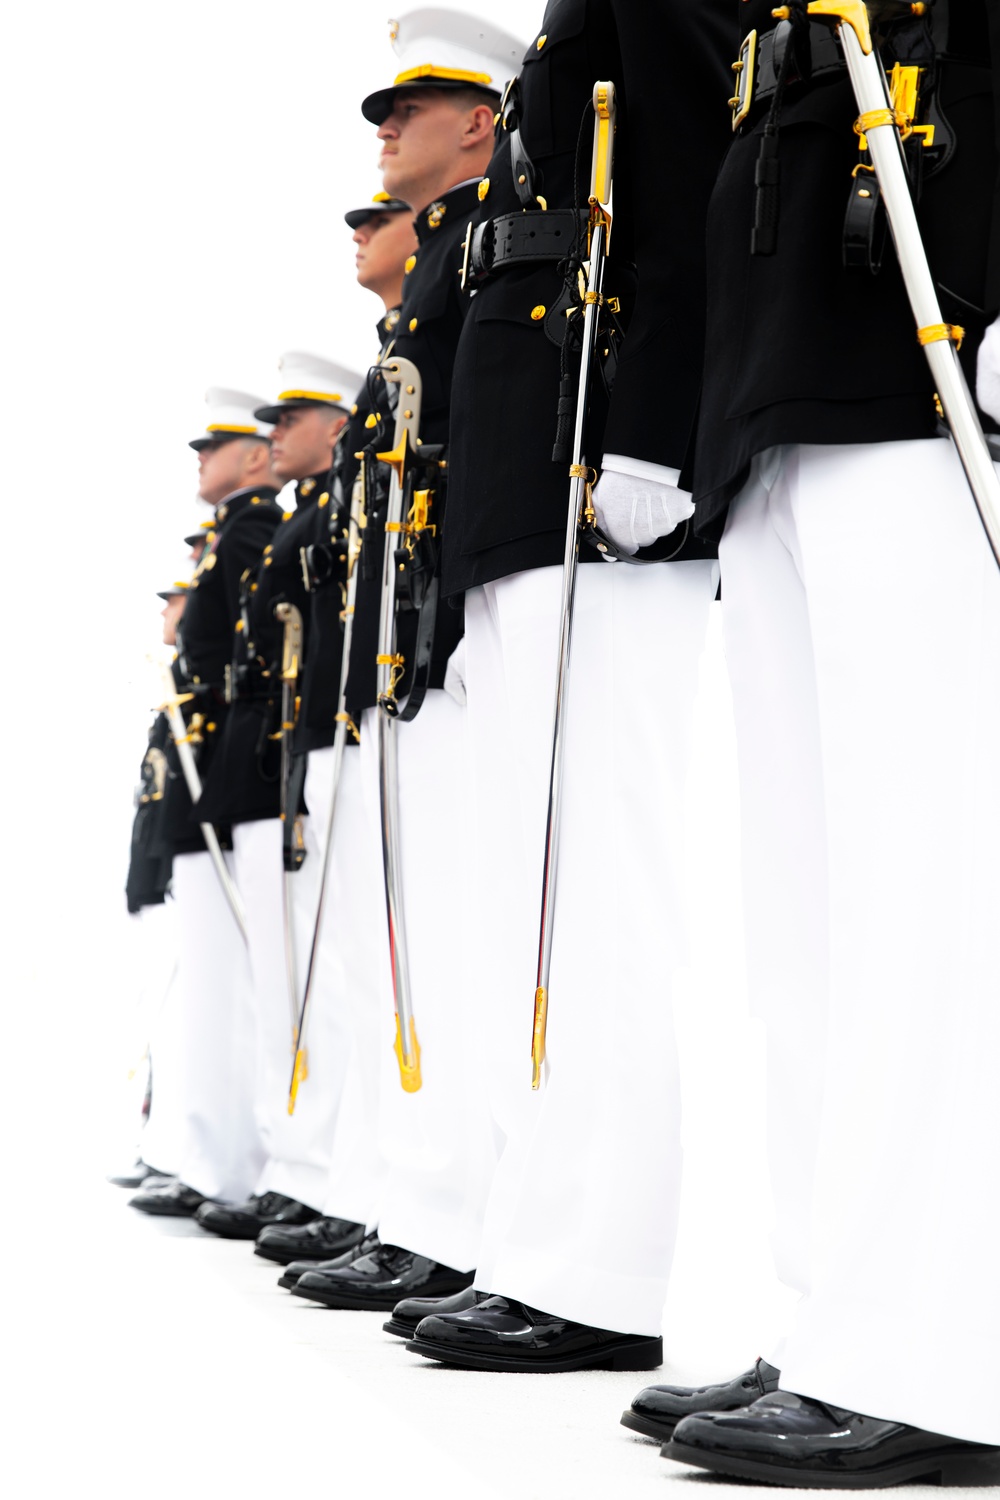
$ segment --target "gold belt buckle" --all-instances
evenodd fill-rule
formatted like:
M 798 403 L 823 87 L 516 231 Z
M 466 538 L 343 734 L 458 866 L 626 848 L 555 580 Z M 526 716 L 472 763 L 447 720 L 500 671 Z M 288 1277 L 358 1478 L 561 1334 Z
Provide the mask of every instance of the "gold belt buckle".
M 732 110 L 732 130 L 736 130 L 749 113 L 753 99 L 758 35 L 757 29 L 752 29 L 741 44 L 737 61 L 730 66 L 736 77 L 736 87 L 734 95 L 728 102 Z

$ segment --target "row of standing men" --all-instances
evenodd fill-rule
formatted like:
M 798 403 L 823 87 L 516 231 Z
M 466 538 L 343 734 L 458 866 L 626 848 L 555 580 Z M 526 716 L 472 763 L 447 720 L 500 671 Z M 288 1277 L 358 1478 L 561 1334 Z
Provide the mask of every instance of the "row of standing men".
M 679 827 L 699 655 L 719 578 L 740 756 L 749 988 L 768 1029 L 768 1096 L 739 1149 L 767 1149 L 775 1198 L 775 1267 L 802 1300 L 782 1349 L 735 1381 L 697 1391 L 650 1386 L 622 1419 L 684 1461 L 771 1483 L 869 1486 L 926 1476 L 967 1483 L 989 1474 L 1000 1442 L 994 1180 L 1000 1152 L 991 915 L 1000 896 L 1000 795 L 991 769 L 1000 736 L 1000 583 L 944 428 L 892 250 L 883 250 L 864 136 L 830 16 L 761 4 L 551 0 L 528 48 L 489 22 L 456 12 L 418 11 L 391 24 L 397 76 L 361 106 L 381 142 L 382 195 L 346 217 L 358 244 L 359 280 L 382 297 L 378 359 L 365 380 L 317 356 L 285 355 L 276 402 L 216 389 L 198 449 L 201 497 L 215 508 L 183 606 L 173 673 L 204 788 L 193 810 L 165 722 L 154 727 L 133 847 L 133 904 L 174 894 L 180 958 L 142 1157 L 170 1174 L 131 1200 L 148 1213 L 182 1213 L 286 1266 L 280 1284 L 327 1306 L 381 1308 L 414 1353 L 472 1369 L 655 1369 L 678 1213 L 681 1126 L 670 986 L 681 949 Z M 985 3 L 869 6 L 885 66 L 913 69 L 925 131 L 909 151 L 922 228 L 947 315 L 962 321 L 986 427 L 996 430 L 1000 248 L 995 201 L 1000 24 Z M 613 229 L 605 286 L 609 320 L 585 431 L 601 550 L 581 545 L 563 775 L 561 848 L 545 1064 L 536 1090 L 528 1066 L 566 519 L 566 460 L 552 454 L 559 404 L 571 384 L 584 262 L 580 162 L 595 78 L 613 79 L 619 99 Z M 393 705 L 423 695 L 418 715 L 397 724 L 400 864 L 422 1087 L 402 1069 L 380 865 L 379 670 L 389 667 Z M 392 662 L 378 643 L 387 511 L 404 391 L 380 377 L 398 359 L 419 370 L 428 527 L 403 558 Z M 340 778 L 307 1038 L 295 1030 L 318 898 L 336 760 Z M 244 945 L 197 825 L 217 828 L 248 919 Z M 281 704 L 289 663 L 279 607 L 292 604 L 304 623 L 291 718 Z M 761 141 L 780 149 L 780 212 L 761 230 Z M 309 1065 L 288 1113 L 291 1059 L 304 1041 Z M 350 569 L 354 571 L 345 695 L 339 695 Z M 360 473 L 364 504 L 360 543 L 347 519 Z M 595 1074 L 594 1040 L 629 1063 Z M 278 508 L 279 486 L 295 480 L 295 510 Z

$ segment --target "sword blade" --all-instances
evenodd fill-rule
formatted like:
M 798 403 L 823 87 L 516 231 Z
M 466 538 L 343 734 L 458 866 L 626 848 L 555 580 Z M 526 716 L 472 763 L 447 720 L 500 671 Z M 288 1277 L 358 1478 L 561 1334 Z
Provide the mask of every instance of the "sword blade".
M 896 123 L 868 124 L 865 133 L 882 194 L 905 285 L 918 330 L 944 329 L 940 305 L 917 218 L 898 128 Z M 1000 566 L 1000 484 L 953 341 L 946 337 L 923 344 L 936 389 L 994 558 Z M 852 23 L 842 18 L 836 28 L 861 116 L 892 110 L 883 66 L 875 49 L 866 51 Z
M 176 688 L 170 668 L 164 665 L 161 669 L 161 677 L 164 694 L 164 708 L 192 804 L 197 806 L 202 794 L 202 784 L 192 749 L 187 740 L 187 729 L 177 699 Z M 244 942 L 248 940 L 245 910 L 239 893 L 227 867 L 214 826 L 202 821 L 199 826 L 229 908 L 238 926 Z
M 579 548 L 579 520 L 586 492 L 585 478 L 578 471 L 584 467 L 584 435 L 591 368 L 596 345 L 599 301 L 589 299 L 585 305 L 583 341 L 577 399 L 563 566 L 562 591 L 548 797 L 542 877 L 538 956 L 532 1035 L 532 1089 L 540 1089 L 545 1055 L 551 958 L 557 883 L 564 758 L 564 727 L 568 696 Z M 606 224 L 600 221 L 593 230 L 588 291 L 601 295 L 605 262 Z
M 307 1031 L 325 903 L 326 890 L 334 838 L 337 804 L 348 731 L 346 697 L 357 585 L 357 566 L 360 531 L 361 493 L 360 480 L 352 499 L 349 525 L 350 535 L 348 551 L 349 565 L 339 686 L 337 724 L 335 732 L 331 795 L 325 829 L 325 837 L 316 910 L 300 1010 L 296 1027 L 297 1047 L 289 1088 L 288 1114 L 294 1114 L 299 1084 L 304 1076 L 303 1071 Z

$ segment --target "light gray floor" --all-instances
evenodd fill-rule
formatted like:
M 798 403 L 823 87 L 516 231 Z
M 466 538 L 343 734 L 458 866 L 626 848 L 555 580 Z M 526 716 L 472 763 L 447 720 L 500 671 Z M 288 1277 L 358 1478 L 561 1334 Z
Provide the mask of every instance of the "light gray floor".
M 8 1361 L 6 1411 L 17 1413 L 4 1446 L 3 1470 L 18 1497 L 89 1495 L 174 1500 L 178 1496 L 271 1500 L 289 1496 L 437 1497 L 446 1500 L 593 1500 L 673 1494 L 674 1500 L 748 1490 L 666 1463 L 656 1445 L 630 1435 L 618 1423 L 620 1412 L 648 1377 L 600 1372 L 553 1376 L 520 1376 L 451 1371 L 422 1361 L 381 1331 L 382 1316 L 314 1308 L 275 1287 L 280 1269 L 254 1256 L 250 1244 L 217 1241 L 188 1221 L 151 1220 L 128 1209 L 126 1192 L 95 1183 L 75 1199 L 76 1254 L 27 1257 L 10 1307 L 21 1345 Z M 666 1366 L 660 1379 L 699 1378 L 705 1369 Z M 681 1314 L 682 1338 L 689 1339 L 693 1323 Z M 716 1327 L 706 1347 L 726 1344 Z

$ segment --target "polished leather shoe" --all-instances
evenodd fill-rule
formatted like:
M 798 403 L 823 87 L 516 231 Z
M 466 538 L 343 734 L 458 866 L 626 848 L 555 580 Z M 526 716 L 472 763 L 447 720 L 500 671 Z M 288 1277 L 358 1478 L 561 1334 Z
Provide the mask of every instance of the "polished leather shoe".
M 486 1299 L 487 1293 L 476 1291 L 470 1286 L 459 1292 L 446 1297 L 414 1297 L 403 1299 L 394 1307 L 391 1318 L 383 1325 L 383 1331 L 405 1339 L 412 1338 L 420 1321 L 431 1315 L 465 1311 L 477 1305 Z
M 161 1178 L 165 1181 L 170 1180 L 167 1174 L 163 1174 L 157 1169 L 140 1160 L 131 1167 L 117 1174 L 109 1174 L 106 1178 L 107 1182 L 113 1185 L 130 1189 L 136 1189 L 144 1185 L 152 1178 Z
M 1000 1448 L 968 1442 L 855 1412 L 780 1390 L 760 1398 L 743 1411 L 702 1413 L 684 1417 L 663 1449 L 663 1456 L 691 1465 L 770 1485 L 786 1485 L 802 1488 L 880 1488 L 915 1481 L 948 1485 L 995 1485 L 1000 1483 Z
M 695 1413 L 730 1411 L 747 1407 L 764 1395 L 777 1390 L 781 1372 L 759 1358 L 751 1370 L 729 1382 L 699 1387 L 684 1387 L 661 1385 L 652 1386 L 641 1391 L 621 1418 L 622 1425 L 662 1442 L 668 1441 L 681 1418 Z
M 260 1232 L 255 1249 L 255 1254 L 283 1265 L 294 1262 L 311 1260 L 321 1262 L 356 1249 L 364 1236 L 364 1225 L 338 1218 L 322 1216 L 302 1225 L 270 1224 Z
M 166 1186 L 142 1191 L 128 1200 L 129 1205 L 147 1214 L 176 1217 L 194 1217 L 203 1206 L 212 1206 L 212 1200 L 177 1179 L 171 1179 Z
M 463 1273 L 400 1247 L 380 1243 L 373 1251 L 355 1257 L 346 1267 L 325 1271 L 314 1268 L 302 1275 L 291 1292 L 333 1308 L 378 1311 L 391 1311 L 409 1292 L 443 1296 L 463 1290 L 472 1284 L 473 1272 Z
M 502 1296 L 490 1296 L 469 1311 L 429 1316 L 421 1322 L 407 1348 L 426 1357 L 462 1367 L 510 1372 L 539 1370 L 557 1372 L 594 1368 L 621 1370 L 656 1369 L 662 1362 L 662 1339 L 600 1329 L 554 1316 Z
M 320 1217 L 318 1212 L 295 1200 L 276 1192 L 268 1192 L 261 1195 L 254 1195 L 246 1203 L 234 1205 L 207 1205 L 195 1217 L 201 1227 L 224 1238 L 246 1240 L 255 1240 L 262 1230 L 269 1224 L 302 1225 Z
M 377 1232 L 366 1237 L 357 1245 L 340 1255 L 320 1262 L 310 1261 L 295 1261 L 289 1264 L 278 1282 L 278 1286 L 292 1290 L 303 1275 L 311 1271 L 329 1271 L 348 1265 L 361 1255 L 368 1254 L 377 1248 L 380 1243 Z

